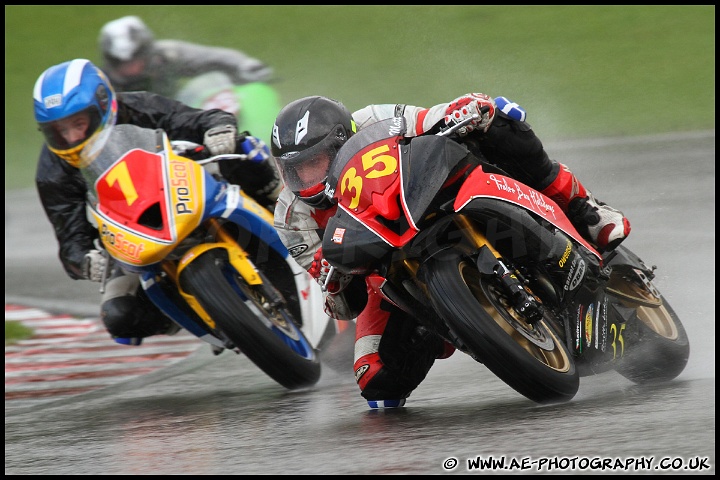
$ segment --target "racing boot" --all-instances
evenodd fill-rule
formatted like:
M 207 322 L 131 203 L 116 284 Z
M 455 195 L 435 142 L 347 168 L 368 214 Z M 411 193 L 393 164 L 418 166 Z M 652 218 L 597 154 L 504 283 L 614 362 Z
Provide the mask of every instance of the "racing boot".
M 361 394 L 372 409 L 404 407 L 407 398 L 424 379 L 436 359 L 450 357 L 455 349 L 441 338 L 424 328 L 417 325 L 414 320 L 390 306 L 379 294 L 369 290 L 367 306 L 357 318 L 354 368 L 356 381 L 361 390 Z
M 545 188 L 541 192 L 553 200 L 567 213 L 570 220 L 584 238 L 601 252 L 609 251 L 617 247 L 629 234 L 631 229 L 629 221 L 621 212 L 595 199 L 585 188 L 565 165 L 560 164 L 560 169 L 555 179 Z

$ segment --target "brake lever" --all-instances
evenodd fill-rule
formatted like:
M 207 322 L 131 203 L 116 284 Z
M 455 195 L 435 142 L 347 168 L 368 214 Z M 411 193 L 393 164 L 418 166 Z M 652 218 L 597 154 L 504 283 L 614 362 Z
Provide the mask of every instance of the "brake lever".
M 329 271 L 328 269 L 328 274 L 323 284 L 322 286 L 321 284 L 321 289 L 323 292 L 327 292 L 329 287 L 330 281 L 333 276 L 335 269 L 335 267 L 331 265 Z
M 98 237 L 93 242 L 97 250 L 101 252 L 101 253 L 105 259 L 105 269 L 104 267 L 99 290 L 100 294 L 105 294 L 105 288 L 107 281 L 108 271 L 111 267 L 110 262 L 110 256 L 106 249 L 103 247 L 102 243 Z
M 448 128 L 437 133 L 436 135 L 441 136 L 449 136 L 461 128 L 480 118 L 480 114 L 473 114 L 472 116 L 467 118 L 460 122 Z
M 227 160 L 239 160 L 243 161 L 248 160 L 248 156 L 245 154 L 222 154 L 218 155 L 202 160 L 197 160 L 194 162 L 200 165 L 204 165 L 210 163 Z

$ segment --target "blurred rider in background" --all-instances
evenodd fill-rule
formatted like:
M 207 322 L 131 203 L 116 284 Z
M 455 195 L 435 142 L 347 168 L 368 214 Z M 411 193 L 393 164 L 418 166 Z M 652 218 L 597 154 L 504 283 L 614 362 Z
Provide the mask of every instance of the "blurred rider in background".
M 600 251 L 612 250 L 630 234 L 630 223 L 622 213 L 595 199 L 566 166 L 550 159 L 542 144 L 526 121 L 526 111 L 504 97 L 493 98 L 483 93 L 468 93 L 448 102 L 426 108 L 401 104 L 369 105 L 351 114 L 343 104 L 327 97 L 311 96 L 291 102 L 280 111 L 273 127 L 271 149 L 286 187 L 280 193 L 275 213 L 275 224 L 283 241 L 295 258 L 321 285 L 327 285 L 325 312 L 335 319 L 350 320 L 357 317 L 354 362 L 355 379 L 371 408 L 399 407 L 426 376 L 436 359 L 446 358 L 454 352 L 454 347 L 435 334 L 417 325 L 415 320 L 365 285 L 364 277 L 330 273 L 330 265 L 323 255 L 321 245 L 327 223 L 337 210 L 337 202 L 331 195 L 335 185 L 325 186 L 331 164 L 338 151 L 354 133 L 378 121 L 403 116 L 407 124 L 406 137 L 437 133 L 441 129 L 468 120 L 472 122 L 456 130 L 463 144 L 474 154 L 500 167 L 513 177 L 553 199 L 566 213 L 581 234 Z
M 59 246 L 59 257 L 68 276 L 74 280 L 83 279 L 98 282 L 108 279 L 102 299 L 101 318 L 110 335 L 119 343 L 137 345 L 147 336 L 175 333 L 179 328 L 153 305 L 142 289 L 138 274 L 128 274 L 118 267 L 106 273 L 107 257 L 97 248 L 98 231 L 88 220 L 86 213 L 87 186 L 79 169 L 82 150 L 95 138 L 116 124 L 131 124 L 146 128 L 165 130 L 171 140 L 184 140 L 205 145 L 211 155 L 238 153 L 247 154 L 253 162 L 220 162 L 220 172 L 226 180 L 240 185 L 246 193 L 265 204 L 274 204 L 280 184 L 265 143 L 247 133 L 238 135 L 235 116 L 222 110 L 205 110 L 195 109 L 169 98 L 145 91 L 117 93 L 103 72 L 87 59 L 75 59 L 48 68 L 36 81 L 33 92 L 35 119 L 45 140 L 41 150 L 36 173 L 36 186 L 45 212 L 53 227 Z
M 206 46 L 179 40 L 155 39 L 154 34 L 138 16 L 125 16 L 106 23 L 101 29 L 98 41 L 103 61 L 101 68 L 107 75 L 118 92 L 144 90 L 175 98 L 182 79 L 213 71 L 218 71 L 226 73 L 233 83 L 266 82 L 273 77 L 273 69 L 264 63 L 237 50 L 222 47 Z

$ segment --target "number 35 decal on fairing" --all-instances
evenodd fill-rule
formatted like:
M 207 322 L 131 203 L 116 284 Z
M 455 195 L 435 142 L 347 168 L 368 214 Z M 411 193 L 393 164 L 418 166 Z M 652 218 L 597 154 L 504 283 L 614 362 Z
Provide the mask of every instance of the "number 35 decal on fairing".
M 394 139 L 389 139 L 379 146 L 373 145 L 371 149 L 358 155 L 349 163 L 350 167 L 345 172 L 340 181 L 340 199 L 347 203 L 347 208 L 358 211 L 362 211 L 373 203 L 372 194 L 382 195 L 389 190 L 394 190 L 393 186 L 398 180 L 398 159 L 390 154 L 391 148 L 390 142 L 392 142 L 392 150 L 398 151 Z M 362 167 L 362 172 L 358 173 L 358 166 Z

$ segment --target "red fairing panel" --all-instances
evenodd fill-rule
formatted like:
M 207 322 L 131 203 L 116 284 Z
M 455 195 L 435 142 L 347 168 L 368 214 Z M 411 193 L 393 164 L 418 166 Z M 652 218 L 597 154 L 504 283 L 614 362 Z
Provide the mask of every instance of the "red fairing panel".
M 468 177 L 457 196 L 454 205 L 455 210 L 459 211 L 470 201 L 475 198 L 493 198 L 507 201 L 539 215 L 576 240 L 599 258 L 602 258 L 601 254 L 580 235 L 560 207 L 550 198 L 512 178 L 495 173 L 486 173 L 479 166 Z
M 399 247 L 405 244 L 419 232 L 411 220 L 403 196 L 398 142 L 401 137 L 392 137 L 374 143 L 362 149 L 348 162 L 343 171 L 335 195 L 339 202 L 339 207 L 351 215 L 393 247 Z M 385 222 L 377 219 L 385 219 L 395 223 L 395 231 L 388 228 Z

